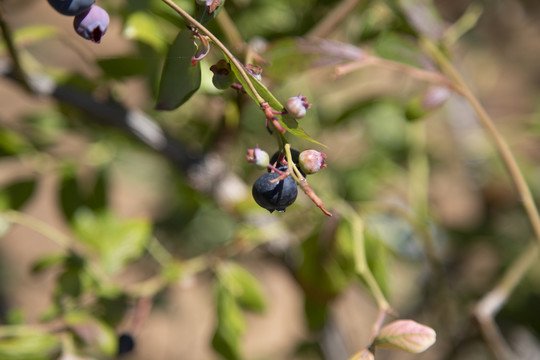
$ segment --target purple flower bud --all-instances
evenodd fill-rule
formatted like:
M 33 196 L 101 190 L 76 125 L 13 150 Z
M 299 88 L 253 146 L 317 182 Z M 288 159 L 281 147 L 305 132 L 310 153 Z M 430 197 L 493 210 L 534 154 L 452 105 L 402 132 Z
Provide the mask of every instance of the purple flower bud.
M 86 11 L 91 7 L 95 0 L 48 0 L 49 4 L 59 13 L 67 16 L 75 16 L 82 13 Z
M 307 174 L 313 174 L 317 172 L 321 169 L 327 166 L 325 162 L 326 158 L 327 158 L 326 154 L 319 152 L 315 150 L 306 150 L 301 152 L 299 156 L 299 164 L 302 170 Z
M 106 32 L 109 24 L 109 16 L 107 12 L 99 6 L 93 5 L 90 9 L 83 13 L 74 17 L 74 27 L 77 33 L 81 36 L 96 43 L 100 43 L 101 39 Z

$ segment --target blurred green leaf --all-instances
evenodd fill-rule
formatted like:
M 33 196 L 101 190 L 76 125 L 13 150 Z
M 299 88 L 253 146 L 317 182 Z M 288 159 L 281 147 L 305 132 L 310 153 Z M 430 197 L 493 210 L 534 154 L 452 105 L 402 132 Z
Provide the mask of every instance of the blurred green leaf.
M 23 47 L 57 36 L 62 33 L 59 27 L 50 25 L 30 25 L 16 30 L 14 33 L 14 41 L 18 46 Z M 4 53 L 5 49 L 5 42 L 0 42 L 0 53 Z
M 53 267 L 61 264 L 66 261 L 66 254 L 52 254 L 50 255 L 46 255 L 37 260 L 33 265 L 31 269 L 32 274 L 38 274 L 47 270 Z
M 312 297 L 306 296 L 304 299 L 304 311 L 308 327 L 311 331 L 315 332 L 323 329 L 328 319 L 328 301 L 319 299 Z
M 113 79 L 122 79 L 127 77 L 136 76 L 146 73 L 148 66 L 148 61 L 144 59 L 139 58 L 137 54 L 132 54 L 126 56 L 111 58 L 101 59 L 97 60 L 97 64 L 103 71 L 106 77 Z
M 419 47 L 408 38 L 400 34 L 393 32 L 386 32 L 386 33 L 378 37 L 374 45 L 374 49 L 377 55 L 386 59 L 407 64 L 416 67 L 422 67 L 422 60 L 424 56 Z
M 120 270 L 130 262 L 137 259 L 143 254 L 149 239 L 151 232 L 151 225 L 148 221 L 141 219 L 119 219 L 109 212 L 94 213 L 86 210 L 79 210 L 75 215 L 73 221 L 73 228 L 76 235 L 80 240 L 95 250 L 99 254 L 101 262 L 105 270 L 110 273 L 114 273 Z
M 218 268 L 218 276 L 223 285 L 232 293 L 239 305 L 248 310 L 259 312 L 263 312 L 266 306 L 261 286 L 255 277 L 244 268 L 238 264 L 233 262 L 222 263 Z
M 15 182 L 1 189 L 0 194 L 0 205 L 8 209 L 13 209 L 17 210 L 21 208 L 31 199 L 34 194 L 36 186 L 36 179 L 29 179 Z
M 126 21 L 123 33 L 128 39 L 136 40 L 146 44 L 153 48 L 158 53 L 165 53 L 167 45 L 157 22 L 153 15 L 149 13 L 141 11 L 139 11 L 129 15 Z
M 92 184 L 85 189 L 79 181 L 76 170 L 72 165 L 65 169 L 61 181 L 59 194 L 62 211 L 68 220 L 72 221 L 76 211 L 82 208 L 90 209 L 97 212 L 105 209 L 107 205 L 108 194 L 107 187 L 107 172 L 105 168 L 99 168 L 97 175 Z
M 114 356 L 117 351 L 117 338 L 113 329 L 97 318 L 89 314 L 82 312 L 74 312 L 66 315 L 64 319 L 69 328 L 84 342 L 87 351 L 95 353 L 95 350 L 104 355 Z
M 192 38 L 192 33 L 187 30 L 181 30 L 170 47 L 165 62 L 162 74 L 155 108 L 158 110 L 173 110 L 177 108 L 187 101 L 199 89 L 201 82 L 201 76 L 200 61 L 192 66 L 192 58 L 198 50 Z
M 240 339 L 245 329 L 245 321 L 241 310 L 234 297 L 226 287 L 221 284 L 217 284 L 216 305 L 218 323 L 212 339 L 212 345 L 215 351 L 221 355 L 226 359 L 233 360 L 237 360 L 241 359 L 240 346 Z
M 51 360 L 60 353 L 60 343 L 57 337 L 49 334 L 41 333 L 29 332 L 17 337 L 8 337 L 0 338 L 0 359 L 13 360 Z
M 6 128 L 2 128 L 0 132 L 0 156 L 9 156 L 14 155 L 21 154 L 28 151 L 32 149 L 32 146 L 29 141 L 15 131 Z

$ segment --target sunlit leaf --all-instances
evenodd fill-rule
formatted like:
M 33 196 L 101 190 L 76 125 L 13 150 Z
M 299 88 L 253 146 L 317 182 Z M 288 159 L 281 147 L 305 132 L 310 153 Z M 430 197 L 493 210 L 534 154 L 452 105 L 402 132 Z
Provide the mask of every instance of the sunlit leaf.
M 78 211 L 75 215 L 73 221 L 73 225 L 75 233 L 79 239 L 95 250 L 100 256 L 101 261 L 104 268 L 107 272 L 112 273 L 119 271 L 128 263 L 140 257 L 144 251 L 150 235 L 151 230 L 151 226 L 148 221 L 141 219 L 120 219 L 108 212 L 103 212 L 95 214 L 90 211 Z
M 158 94 L 157 103 L 155 107 L 158 110 L 172 110 L 177 108 L 187 101 L 199 89 L 201 82 L 201 71 L 199 61 L 192 65 L 192 57 L 196 54 L 197 48 L 189 30 L 182 30 L 178 35 L 169 49 L 162 73 Z
M 152 47 L 159 53 L 164 53 L 166 49 L 167 44 L 164 38 L 156 20 L 152 15 L 146 12 L 140 11 L 130 14 L 128 18 L 127 18 L 123 32 L 128 39 L 136 40 L 146 44 Z
M 217 318 L 218 322 L 212 340 L 212 348 L 226 359 L 236 360 L 241 358 L 240 345 L 240 339 L 245 329 L 245 321 L 241 310 L 234 297 L 227 288 L 218 283 L 217 287 L 216 302 Z
M 222 264 L 218 269 L 218 275 L 223 285 L 230 291 L 241 306 L 246 309 L 257 312 L 262 312 L 265 308 L 265 302 L 260 284 L 255 277 L 244 268 L 237 264 L 232 262 Z
M 19 360 L 49 360 L 60 352 L 60 343 L 57 337 L 49 334 L 29 332 L 27 333 L 23 333 L 17 337 L 12 337 L 0 338 L 0 359 Z

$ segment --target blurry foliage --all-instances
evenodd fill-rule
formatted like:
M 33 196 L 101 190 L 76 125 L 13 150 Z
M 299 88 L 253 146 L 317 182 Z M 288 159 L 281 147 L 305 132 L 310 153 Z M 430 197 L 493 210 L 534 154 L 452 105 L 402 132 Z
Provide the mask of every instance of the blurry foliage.
M 245 182 L 237 187 L 207 190 L 175 162 L 165 163 L 162 156 L 121 131 L 103 125 L 87 113 L 67 103 L 47 102 L 14 120 L 0 116 L 0 161 L 18 160 L 28 171 L 23 176 L 1 179 L 0 211 L 23 211 L 32 204 L 43 176 L 54 174 L 56 203 L 73 238 L 60 252 L 34 259 L 33 275 L 54 272 L 56 279 L 52 305 L 41 319 L 43 326 L 57 321 L 66 327 L 57 333 L 40 326 L 0 326 L 0 359 L 47 360 L 75 352 L 89 358 L 104 359 L 116 356 L 118 328 L 137 299 L 158 295 L 177 280 L 202 272 L 213 278 L 216 322 L 210 344 L 225 359 L 243 359 L 242 336 L 250 330 L 245 311 L 263 315 L 272 302 L 265 294 L 265 286 L 240 262 L 261 244 L 288 243 L 284 253 L 267 251 L 289 270 L 302 292 L 306 326 L 314 336 L 298 346 L 298 358 L 323 358 L 317 336 L 332 322 L 332 302 L 354 284 L 365 284 L 356 268 L 354 242 L 357 237 L 349 218 L 337 215 L 328 221 L 304 195 L 284 214 L 273 214 L 271 218 L 249 197 L 249 185 L 261 173 L 245 162 L 245 150 L 258 144 L 271 154 L 280 148 L 264 127 L 264 117 L 238 68 L 232 63 L 232 70 L 247 94 L 213 89 L 209 66 L 225 56 L 214 45 L 205 59 L 191 67 L 191 57 L 197 48 L 184 21 L 159 0 L 111 1 L 101 2 L 121 27 L 120 41 L 129 44 L 129 49 L 109 56 L 85 57 L 94 52 L 84 48 L 81 56 L 93 72 L 69 69 L 40 60 L 40 54 L 51 45 L 58 59 L 72 50 L 53 42 L 65 36 L 54 26 L 35 24 L 14 29 L 14 39 L 29 70 L 47 73 L 61 86 L 68 86 L 104 103 L 127 103 L 151 115 L 167 137 L 195 152 L 218 153 L 227 168 L 219 174 L 235 174 Z M 496 182 L 503 172 L 491 153 L 480 159 L 467 159 L 452 142 L 460 135 L 439 124 L 423 153 L 436 176 L 439 168 L 459 161 L 473 181 L 458 183 L 446 180 L 442 186 L 474 187 L 481 213 L 477 220 L 462 227 L 438 219 L 436 203 L 427 215 L 415 208 L 407 193 L 413 182 L 427 180 L 409 177 L 415 144 L 409 139 L 408 102 L 425 90 L 402 74 L 391 76 L 377 69 L 359 70 L 331 83 L 331 66 L 355 60 L 365 52 L 419 69 L 429 67 L 416 39 L 421 35 L 439 39 L 444 24 L 430 1 L 418 19 L 411 2 L 373 0 L 361 2 L 331 34 L 332 42 L 306 43 L 302 38 L 342 1 L 228 0 L 224 7 L 244 40 L 261 42 L 263 81 L 259 82 L 249 75 L 256 89 L 275 110 L 281 110 L 286 97 L 308 92 L 315 108 L 300 122 L 286 116 L 278 118 L 294 148 L 301 150 L 313 147 L 329 153 L 329 168 L 309 179 L 311 185 L 327 204 L 350 203 L 365 221 L 363 235 L 367 264 L 383 294 L 390 299 L 408 286 L 427 298 L 411 301 L 420 307 L 403 306 L 413 317 L 424 313 L 438 330 L 453 326 L 450 332 L 466 331 L 442 321 L 452 306 L 459 306 L 460 325 L 470 304 L 482 295 L 479 288 L 467 287 L 468 271 L 475 271 L 476 259 L 466 259 L 471 248 L 489 239 L 489 245 L 498 255 L 494 272 L 483 278 L 482 291 L 486 291 L 532 235 L 523 214 L 506 183 Z M 540 319 L 530 311 L 538 304 L 538 269 L 533 269 L 498 318 L 508 330 L 521 325 L 540 335 Z M 223 42 L 229 41 L 227 30 L 193 1 L 183 0 L 175 2 L 202 22 Z M 121 216 L 114 191 L 122 192 L 144 216 Z M 154 277 L 131 287 L 115 280 L 135 268 Z M 538 194 L 537 165 L 531 160 L 525 169 Z M 426 111 L 417 121 L 440 120 L 442 113 Z M 459 210 L 463 200 L 449 195 L 441 197 Z M 221 191 L 231 191 L 234 205 L 218 199 Z M 143 95 L 125 88 L 142 79 Z M 439 259 L 443 274 L 430 267 L 430 255 Z M 409 269 L 416 278 L 403 279 L 399 267 Z M 425 240 L 433 241 L 435 255 L 427 253 Z M 433 303 L 449 290 L 455 298 Z M 538 136 L 538 107 L 531 128 Z M 9 285 L 2 282 L 0 293 L 8 298 Z M 9 319 L 6 309 L 0 308 L 0 320 Z M 11 270 L 2 264 L 1 271 L 7 274 Z M 6 54 L 5 44 L 0 44 L 0 53 Z M 2 219 L 2 233 L 8 228 Z

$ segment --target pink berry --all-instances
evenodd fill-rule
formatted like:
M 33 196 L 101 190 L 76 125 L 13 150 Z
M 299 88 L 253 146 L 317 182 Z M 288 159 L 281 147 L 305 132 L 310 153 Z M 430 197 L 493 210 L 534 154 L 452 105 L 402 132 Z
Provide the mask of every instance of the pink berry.
M 321 169 L 327 166 L 325 162 L 326 158 L 327 158 L 326 154 L 319 152 L 315 150 L 306 150 L 301 152 L 299 156 L 299 163 L 302 170 L 307 174 L 313 174 L 317 172 Z

